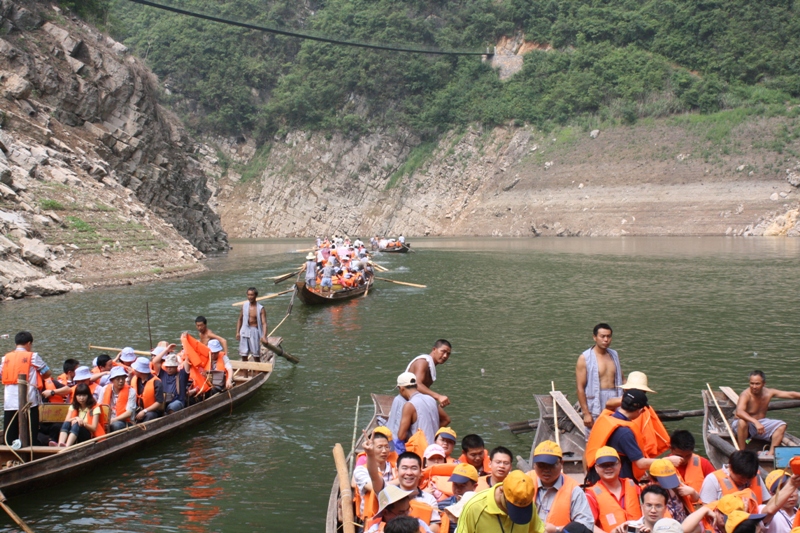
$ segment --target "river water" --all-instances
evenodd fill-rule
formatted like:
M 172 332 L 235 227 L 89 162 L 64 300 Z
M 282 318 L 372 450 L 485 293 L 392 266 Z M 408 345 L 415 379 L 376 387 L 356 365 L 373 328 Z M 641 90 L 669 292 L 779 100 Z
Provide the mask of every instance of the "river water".
M 502 444 L 526 458 L 534 434 L 513 435 L 499 423 L 536 418 L 534 394 L 549 390 L 551 381 L 574 400 L 574 366 L 577 355 L 591 345 L 591 328 L 602 320 L 614 326 L 613 347 L 619 351 L 625 372 L 638 369 L 649 374 L 655 408 L 700 409 L 700 390 L 708 383 L 743 389 L 752 368 L 765 370 L 770 387 L 797 388 L 796 353 L 800 334 L 797 325 L 799 239 L 672 238 L 550 239 L 513 240 L 472 238 L 415 240 L 413 254 L 377 256 L 376 261 L 392 270 L 384 277 L 428 285 L 426 290 L 379 282 L 366 298 L 331 308 L 309 308 L 296 300 L 292 315 L 279 329 L 285 348 L 302 361 L 294 368 L 281 358 L 270 381 L 246 404 L 229 414 L 46 491 L 10 499 L 11 506 L 38 531 L 190 531 L 321 531 L 334 471 L 330 448 L 338 441 L 350 449 L 356 400 L 360 396 L 359 428 L 371 418 L 370 392 L 390 393 L 396 377 L 414 355 L 428 352 L 436 338 L 447 338 L 454 344 L 451 360 L 441 368 L 435 388 L 451 397 L 450 415 L 457 433 L 479 432 L 491 447 Z M 245 289 L 254 284 L 264 294 L 277 288 L 262 278 L 289 271 L 304 260 L 302 255 L 286 253 L 310 245 L 305 240 L 238 241 L 228 256 L 208 260 L 209 272 L 187 279 L 0 304 L 0 333 L 32 330 L 35 349 L 56 369 L 69 356 L 88 364 L 97 353 L 86 350 L 89 344 L 147 349 L 149 344 L 145 308 L 149 303 L 153 341 L 176 341 L 183 330 L 193 330 L 196 315 L 206 315 L 211 329 L 233 341 L 237 312 L 230 303 L 245 298 Z M 271 329 L 286 313 L 289 296 L 265 302 Z M 701 444 L 700 418 L 667 425 L 692 429 Z M 784 410 L 791 432 L 800 419 Z M 14 347 L 12 341 L 0 341 L 6 351 Z M 0 528 L 11 522 L 0 516 Z

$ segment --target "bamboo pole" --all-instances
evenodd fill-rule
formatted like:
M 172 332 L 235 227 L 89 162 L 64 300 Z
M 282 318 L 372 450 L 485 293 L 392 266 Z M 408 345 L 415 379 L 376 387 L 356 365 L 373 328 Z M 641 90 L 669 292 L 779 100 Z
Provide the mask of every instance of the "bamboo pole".
M 560 448 L 560 437 L 558 423 L 558 404 L 553 397 L 553 415 L 555 433 L 556 443 Z M 551 390 L 555 391 L 554 381 L 551 381 Z
M 710 385 L 711 384 L 707 384 L 708 391 L 722 419 L 734 446 L 735 446 L 736 450 L 740 450 L 737 437 L 733 432 L 731 427 L 728 422 L 726 417 L 722 410 Z
M 35 533 L 6 503 L 6 498 L 4 494 L 0 490 L 0 505 L 3 509 L 14 522 L 26 533 Z
M 290 289 L 276 293 L 272 293 L 261 297 L 256 298 L 256 301 L 260 301 L 275 298 L 282 295 L 286 294 L 295 289 Z M 233 303 L 232 306 L 242 306 L 243 304 L 248 302 L 248 300 L 243 300 L 245 301 L 241 301 Z
M 339 481 L 343 528 L 344 533 L 355 533 L 355 521 L 353 503 L 353 497 L 351 489 L 349 476 L 347 474 L 347 464 L 341 444 L 336 443 L 333 449 L 333 455 Z
M 427 288 L 427 286 L 426 285 L 410 283 L 408 282 L 403 282 L 389 279 L 375 276 L 375 279 L 379 280 L 393 283 L 403 285 L 419 288 Z
M 105 351 L 115 352 L 119 353 L 123 350 L 121 348 L 107 347 L 101 346 L 89 345 L 88 347 L 89 349 Z M 135 350 L 134 351 L 135 354 L 145 356 L 152 356 L 151 352 Z
M 30 427 L 27 407 L 28 401 L 28 388 L 27 375 L 20 373 L 18 377 L 18 437 L 21 443 L 22 447 L 27 448 L 30 444 Z
M 349 466 L 349 474 L 348 479 L 353 473 L 355 453 L 355 445 L 357 430 L 358 418 L 360 403 L 360 394 L 357 398 L 357 402 L 355 412 L 355 416 L 353 432 L 351 446 Z

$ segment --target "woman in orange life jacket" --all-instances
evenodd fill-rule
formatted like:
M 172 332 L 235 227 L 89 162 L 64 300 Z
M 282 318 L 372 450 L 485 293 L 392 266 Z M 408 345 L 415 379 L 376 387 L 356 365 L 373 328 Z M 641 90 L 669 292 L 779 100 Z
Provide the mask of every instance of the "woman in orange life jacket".
M 111 419 L 109 421 L 109 432 L 121 430 L 132 424 L 132 417 L 136 410 L 136 395 L 132 388 L 126 383 L 127 375 L 123 367 L 116 367 L 111 370 L 109 377 L 109 383 L 104 389 L 101 404 L 109 406 Z
M 137 403 L 140 410 L 135 417 L 136 422 L 146 422 L 163 416 L 164 412 L 164 395 L 162 383 L 159 379 L 151 374 L 149 358 L 144 357 L 138 357 L 132 366 L 135 375 L 131 380 L 131 386 L 137 397 Z
M 104 428 L 100 425 L 101 410 L 85 382 L 76 386 L 72 406 L 62 427 L 57 445 L 61 447 L 70 446 L 78 442 L 82 442 L 97 436 L 105 434 Z
M 460 462 L 452 457 L 452 453 L 455 447 L 457 440 L 457 434 L 451 427 L 440 427 L 435 434 L 435 443 L 442 447 L 445 453 L 446 462 L 451 463 L 456 463 Z

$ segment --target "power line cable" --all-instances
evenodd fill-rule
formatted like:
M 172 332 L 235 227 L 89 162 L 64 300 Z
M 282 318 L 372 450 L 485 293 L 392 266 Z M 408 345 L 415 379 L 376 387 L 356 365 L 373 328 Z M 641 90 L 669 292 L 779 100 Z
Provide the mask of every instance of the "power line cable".
M 494 55 L 490 52 L 462 51 L 446 51 L 431 49 L 408 48 L 403 46 L 374 44 L 351 41 L 346 41 L 262 26 L 222 18 L 190 11 L 145 0 L 128 0 L 135 3 L 179 14 L 219 23 L 225 24 L 258 31 L 340 45 L 408 53 L 461 56 L 473 56 Z

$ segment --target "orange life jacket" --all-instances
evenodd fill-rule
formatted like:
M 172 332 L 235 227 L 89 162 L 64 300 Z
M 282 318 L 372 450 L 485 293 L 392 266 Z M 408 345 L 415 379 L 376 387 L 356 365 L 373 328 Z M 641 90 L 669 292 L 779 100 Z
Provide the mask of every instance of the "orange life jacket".
M 758 511 L 757 507 L 762 503 L 762 491 L 759 482 L 759 476 L 757 475 L 752 479 L 749 487 L 743 490 L 739 490 L 726 473 L 721 468 L 713 473 L 720 485 L 722 497 L 729 494 L 734 494 L 742 497 L 747 512 L 754 514 Z M 747 500 L 752 500 L 751 504 Z M 755 510 L 752 510 L 754 506 Z
M 428 446 L 427 440 L 424 433 L 420 428 L 415 433 L 408 438 L 405 444 L 406 451 L 416 453 L 419 457 L 423 457 L 425 450 Z
M 126 412 L 130 391 L 131 393 L 131 386 L 125 383 L 117 396 L 117 400 L 114 409 L 114 417 L 120 416 Z M 105 387 L 101 404 L 110 406 L 113 385 L 111 384 Z
M 423 489 L 431 485 L 442 492 L 445 497 L 453 496 L 452 483 L 448 480 L 457 464 L 451 462 L 442 464 L 432 465 L 423 470 L 419 486 Z
M 105 430 L 105 426 L 101 409 L 97 426 L 94 432 L 90 433 L 92 437 L 96 437 L 101 436 L 106 434 Z M 96 405 L 89 409 L 84 422 L 88 425 L 92 425 L 94 421 L 94 417 L 92 412 L 95 407 L 99 407 Z M 67 415 L 67 419 L 69 419 L 78 416 L 77 410 L 71 407 Z
M 155 383 L 161 380 L 154 376 L 145 383 L 141 396 L 138 392 L 138 376 L 134 376 L 131 380 L 131 384 L 130 387 L 137 393 L 137 402 L 140 408 L 145 409 L 156 403 L 155 392 Z
M 485 473 L 490 471 L 490 461 L 488 453 L 485 449 L 484 452 L 483 465 L 481 470 Z M 465 453 L 462 453 L 458 460 L 459 463 L 463 463 L 470 464 L 467 458 Z
M 359 490 L 356 489 L 353 491 L 354 495 L 354 502 L 356 515 L 363 521 L 365 521 L 370 517 L 374 516 L 378 512 L 379 504 L 377 496 L 373 491 L 369 490 L 366 491 L 363 498 L 363 512 L 361 509 L 362 496 Z M 395 463 L 390 463 L 392 467 L 392 480 L 397 479 L 398 476 L 395 464 L 397 456 L 398 455 L 393 451 Z
M 656 458 L 670 447 L 670 436 L 657 414 L 651 406 L 646 406 L 639 417 L 632 421 L 631 429 L 633 430 L 637 441 L 645 457 L 650 458 Z
M 621 427 L 626 427 L 632 430 L 639 444 L 639 437 L 633 427 L 634 423 L 628 420 L 624 420 L 614 417 L 612 411 L 604 410 L 599 416 L 592 427 L 589 439 L 587 443 L 584 455 L 586 459 L 588 468 L 592 468 L 595 463 L 597 450 L 605 445 L 615 430 Z M 636 479 L 640 479 L 644 475 L 644 471 L 632 463 L 633 473 Z
M 29 376 L 30 367 L 32 362 L 33 352 L 17 350 L 5 353 L 5 360 L 3 364 L 2 381 L 2 385 L 16 385 L 18 381 L 18 375 L 22 374 Z
M 488 474 L 480 477 L 478 479 L 474 493 L 480 492 L 487 489 L 491 487 L 489 484 L 489 479 L 492 474 Z
M 430 505 L 418 500 L 410 500 L 410 507 L 409 516 L 412 516 L 421 520 L 430 526 L 433 509 Z
M 98 382 L 93 382 L 88 384 L 89 390 L 90 390 L 90 394 L 94 395 L 95 392 L 98 386 Z M 77 385 L 74 385 L 71 387 L 70 398 L 74 398 Z
M 62 396 L 53 394 L 51 397 L 44 400 L 45 402 L 55 404 L 59 404 L 70 403 L 68 399 Z M 52 377 L 44 380 L 44 389 L 53 391 L 58 390 Z
M 546 522 L 558 527 L 564 527 L 572 521 L 570 516 L 571 506 L 571 496 L 574 489 L 580 485 L 572 478 L 562 473 L 562 486 L 558 490 L 547 515 Z M 534 496 L 534 502 L 538 494 L 539 486 L 538 479 L 534 470 L 532 470 L 526 473 L 533 480 L 535 489 Z
M 376 523 L 378 526 L 378 531 L 383 532 L 386 524 L 387 523 L 383 521 L 382 516 L 379 516 L 374 518 L 367 522 L 365 526 L 363 531 L 365 532 L 369 531 Z M 420 526 L 418 531 L 420 533 L 424 533 L 424 529 Z M 440 532 L 444 533 L 450 529 L 445 530 L 440 526 Z M 444 517 L 442 523 L 444 525 Z M 448 529 L 449 527 L 449 519 L 448 521 Z
M 694 453 L 691 458 L 687 463 L 684 475 L 684 479 L 685 483 L 694 489 L 699 493 L 701 489 L 704 478 L 701 462 L 701 457 Z
M 625 509 L 623 509 L 615 497 L 608 489 L 602 481 L 600 481 L 586 491 L 593 491 L 598 505 L 598 519 L 603 531 L 609 532 L 627 521 L 636 520 L 642 517 L 642 513 L 640 504 L 638 487 L 633 480 L 626 478 L 621 478 L 620 481 L 623 484 Z

